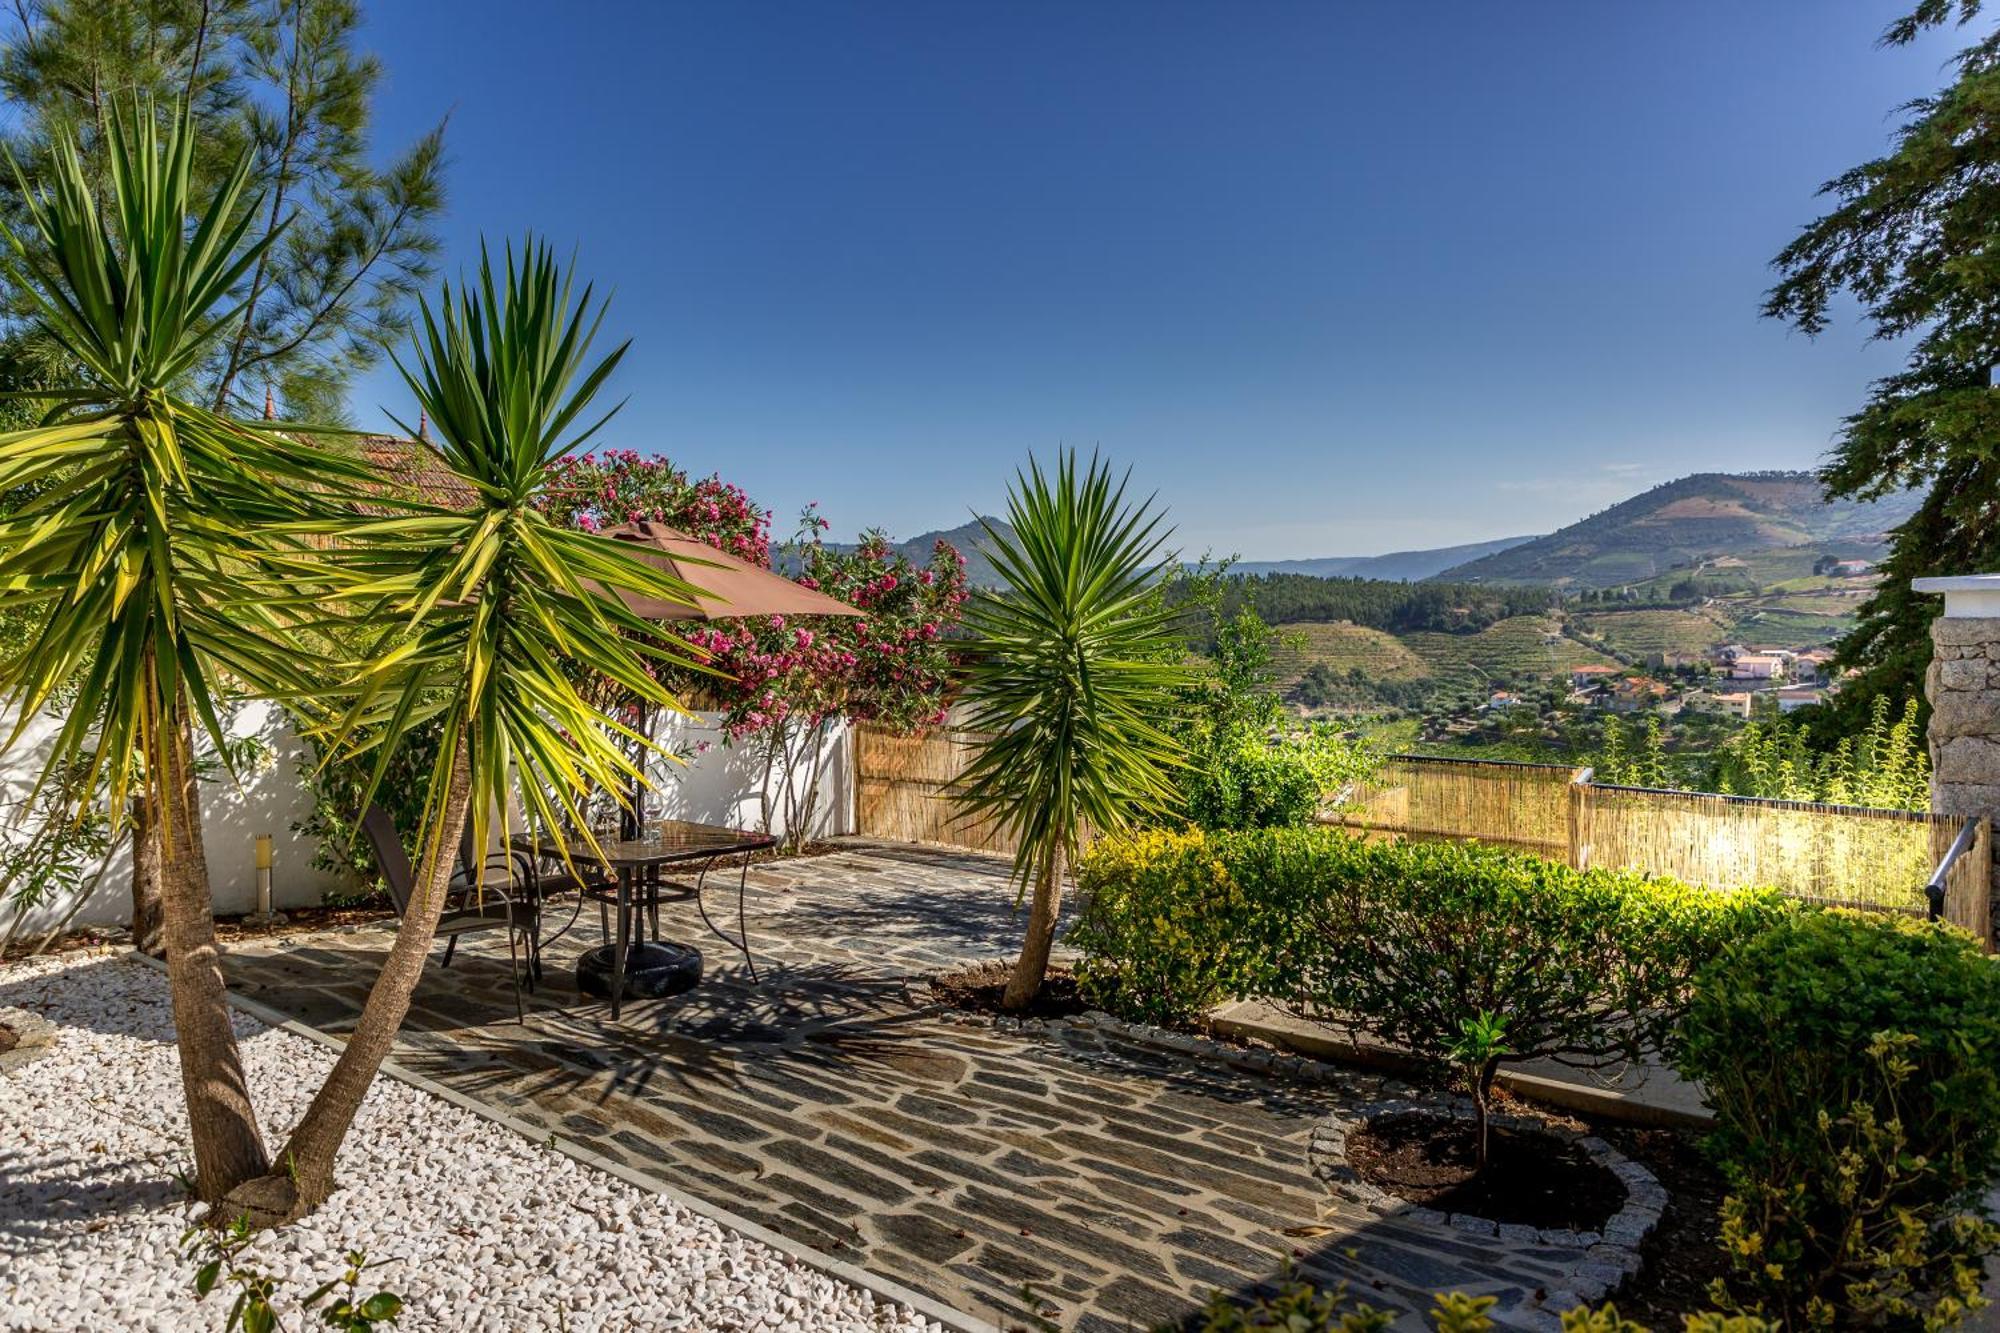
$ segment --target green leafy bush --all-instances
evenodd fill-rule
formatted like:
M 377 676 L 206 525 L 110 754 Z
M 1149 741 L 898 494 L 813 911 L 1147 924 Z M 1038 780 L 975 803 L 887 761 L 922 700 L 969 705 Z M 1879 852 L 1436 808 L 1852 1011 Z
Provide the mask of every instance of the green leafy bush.
M 1067 942 L 1082 953 L 1075 968 L 1081 990 L 1091 1002 L 1138 1021 L 1165 1023 L 1192 1021 L 1214 1005 L 1260 990 L 1258 970 L 1268 958 L 1259 924 L 1273 919 L 1273 905 L 1247 895 L 1225 868 L 1216 843 L 1198 828 L 1179 832 L 1148 831 L 1100 839 L 1079 862 L 1075 875 L 1084 906 Z
M 1181 1327 L 1196 1333 L 1381 1333 L 1391 1327 L 1396 1315 L 1352 1300 L 1345 1283 L 1322 1289 L 1298 1279 L 1288 1270 L 1271 1292 L 1244 1302 L 1218 1290 L 1198 1317 Z M 1434 1333 L 1488 1333 L 1496 1326 L 1490 1312 L 1497 1298 L 1452 1292 L 1436 1294 L 1429 1317 Z M 1615 1304 L 1576 1308 L 1560 1314 L 1561 1333 L 1648 1333 L 1647 1327 L 1620 1315 Z M 1775 1326 L 1755 1317 L 1706 1312 L 1685 1316 L 1683 1333 L 1775 1333 Z
M 1726 949 L 1702 972 L 1680 1036 L 1678 1066 L 1704 1084 L 1718 1121 L 1710 1145 L 1730 1188 L 1722 1226 L 1734 1269 L 1734 1298 L 1795 1328 L 1846 1326 L 1928 1329 L 1951 1323 L 1977 1304 L 1981 1261 L 2000 1237 L 1977 1210 L 2000 1162 L 2000 971 L 1962 931 L 1908 918 L 1814 911 L 1788 916 Z
M 1290 719 L 1277 688 L 1276 652 L 1287 640 L 1247 604 L 1224 610 L 1229 597 L 1225 565 L 1186 572 L 1160 588 L 1161 602 L 1180 608 L 1181 635 L 1174 644 L 1175 656 L 1195 655 L 1202 664 L 1177 691 L 1164 724 L 1184 749 L 1188 762 L 1176 772 L 1177 801 L 1171 815 L 1212 831 L 1305 826 L 1328 801 L 1373 772 L 1380 762 L 1366 746 L 1348 741 L 1323 724 L 1299 726 Z
M 1378 764 L 1365 746 L 1346 741 L 1325 725 L 1273 732 L 1243 731 L 1195 758 L 1201 762 L 1182 780 L 1188 816 L 1197 826 L 1213 831 L 1304 826 L 1346 787 L 1367 777 Z
M 370 802 L 379 803 L 390 813 L 415 864 L 429 780 L 439 763 L 440 728 L 430 721 L 408 731 L 371 796 L 369 790 L 378 756 L 370 751 L 326 757 L 308 739 L 308 753 L 300 761 L 299 773 L 314 801 L 310 811 L 292 830 L 314 842 L 313 868 L 338 875 L 343 885 L 324 894 L 328 906 L 361 906 L 387 903 L 380 872 L 370 845 L 360 833 L 360 820 Z
M 1782 909 L 1775 895 L 1759 891 L 1716 892 L 1622 870 L 1579 870 L 1543 858 L 1473 845 L 1373 842 L 1329 828 L 1151 834 L 1102 841 L 1078 868 L 1086 905 L 1069 941 L 1082 952 L 1078 976 L 1088 998 L 1124 1015 L 1149 1021 L 1188 1019 L 1227 999 L 1266 997 L 1311 1018 L 1357 1029 L 1405 1048 L 1443 1073 L 1462 1072 L 1481 1103 L 1501 1063 L 1553 1056 L 1584 1066 L 1612 1065 L 1661 1049 L 1688 1000 L 1692 975 L 1727 942 Z
M 1481 1108 L 1500 1065 L 1554 1056 L 1573 1066 L 1606 1067 L 1662 1050 L 1688 1000 L 1696 971 L 1730 941 L 1783 908 L 1776 895 L 1760 891 L 1718 892 L 1629 871 L 1572 867 L 1533 855 L 1451 842 L 1353 844 L 1355 839 L 1321 834 L 1326 849 L 1288 849 L 1277 839 L 1260 855 L 1231 865 L 1237 876 L 1297 876 L 1300 863 L 1324 862 L 1317 892 L 1303 898 L 1306 923 L 1293 975 L 1282 976 L 1277 997 L 1301 1013 L 1400 1045 L 1443 1072 L 1464 1063 L 1470 1034 L 1482 1033 L 1476 1062 L 1461 1070 Z

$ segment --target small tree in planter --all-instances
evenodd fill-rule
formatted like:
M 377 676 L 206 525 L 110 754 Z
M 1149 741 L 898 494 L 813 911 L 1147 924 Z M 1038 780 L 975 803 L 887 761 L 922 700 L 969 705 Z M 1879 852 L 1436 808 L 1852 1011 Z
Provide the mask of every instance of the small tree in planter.
M 905 729 L 943 721 L 951 684 L 950 636 L 966 598 L 963 556 L 947 542 L 937 541 L 928 563 L 920 566 L 893 548 L 880 531 L 869 531 L 851 551 L 824 543 L 825 521 L 809 506 L 784 554 L 800 583 L 862 610 L 863 617 L 756 618 L 689 631 L 687 641 L 710 654 L 712 668 L 722 673 L 723 728 L 729 744 L 761 747 L 765 773 L 759 791 L 766 829 L 783 813 L 788 847 L 802 848 L 814 824 L 827 754 L 826 730 L 835 720 L 870 721 Z
M 1694 972 L 1728 943 L 1776 910 L 1774 896 L 1760 891 L 1721 892 L 1616 869 L 1577 870 L 1542 857 L 1451 843 L 1374 844 L 1322 829 L 1242 837 L 1225 844 L 1224 862 L 1233 881 L 1258 901 L 1288 904 L 1307 925 L 1267 983 L 1276 997 L 1308 1017 L 1372 1034 L 1464 1079 L 1475 1101 L 1480 1166 L 1484 1165 L 1488 1097 L 1502 1064 L 1548 1057 L 1584 1069 L 1622 1064 L 1661 1051 L 1690 997 Z

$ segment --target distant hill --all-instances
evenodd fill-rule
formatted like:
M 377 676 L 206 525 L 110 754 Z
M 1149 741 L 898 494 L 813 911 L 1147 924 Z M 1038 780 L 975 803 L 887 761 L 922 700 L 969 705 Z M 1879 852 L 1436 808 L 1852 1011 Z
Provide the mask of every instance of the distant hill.
M 1375 556 L 1353 556 L 1261 561 L 1239 561 L 1231 567 L 1233 572 L 1245 574 L 1287 573 L 1319 577 L 1354 577 L 1390 581 L 1417 581 L 1432 578 L 1455 566 L 1497 554 L 1536 539 L 1530 535 L 1440 548 L 1394 552 Z
M 975 519 L 952 529 L 929 531 L 904 541 L 893 543 L 894 548 L 918 565 L 929 563 L 938 540 L 948 541 L 965 557 L 968 582 L 975 586 L 995 587 L 1000 583 L 999 575 L 985 549 L 988 535 L 980 519 Z M 1003 520 L 989 517 L 984 520 L 1005 536 L 1011 536 L 1012 528 Z M 828 546 L 844 550 L 854 550 L 854 543 L 828 542 Z
M 1916 492 L 1903 493 L 1874 502 L 1825 499 L 1818 479 L 1808 472 L 1761 472 L 1742 474 L 1701 473 L 1664 484 L 1551 534 L 1449 567 L 1439 575 L 1446 580 L 1547 584 L 1600 589 L 1653 579 L 1677 568 L 1779 548 L 1822 546 L 1839 555 L 1873 556 L 1880 551 L 1885 533 L 1911 514 L 1922 499 Z
M 1288 573 L 1319 577 L 1347 577 L 1410 582 L 1428 579 L 1448 568 L 1534 540 L 1530 537 L 1516 537 L 1435 549 L 1398 552 L 1375 556 L 1331 557 L 1273 561 L 1240 561 L 1230 567 L 1232 574 Z M 928 561 L 936 540 L 947 540 L 966 556 L 968 580 L 975 586 L 997 586 L 999 577 L 984 549 L 988 534 L 976 519 L 953 529 L 929 531 L 897 544 L 897 549 L 916 562 Z M 1002 520 L 990 517 L 984 520 L 1004 535 L 1011 535 L 1011 528 Z

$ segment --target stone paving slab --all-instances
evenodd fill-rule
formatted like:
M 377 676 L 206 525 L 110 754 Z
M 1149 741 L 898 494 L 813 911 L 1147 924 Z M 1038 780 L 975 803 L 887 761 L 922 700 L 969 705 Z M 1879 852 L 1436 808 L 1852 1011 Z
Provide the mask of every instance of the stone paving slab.
M 749 927 L 763 982 L 752 984 L 739 956 L 703 932 L 690 906 L 663 920 L 664 933 L 705 948 L 709 976 L 693 993 L 662 1002 L 627 1002 L 619 1025 L 570 983 L 576 953 L 598 941 L 594 909 L 547 953 L 547 977 L 522 1024 L 514 1022 L 504 940 L 466 937 L 450 970 L 433 963 L 418 991 L 396 1058 L 412 1070 L 842 1259 L 849 1259 L 967 1312 L 1026 1327 L 1033 1318 L 1092 1333 L 1152 1328 L 1187 1317 L 1212 1290 L 1256 1290 L 1289 1261 L 1315 1280 L 1352 1282 L 1356 1296 L 1416 1316 L 1438 1288 L 1496 1294 L 1504 1307 L 1524 1307 L 1561 1272 L 1565 1254 L 1396 1217 L 1338 1198 L 1312 1174 L 1311 1131 L 1331 1110 L 1381 1098 L 1381 1078 L 1358 1071 L 1316 1086 L 1198 1062 L 1125 1035 L 1081 1026 L 969 1022 L 931 1006 L 924 977 L 939 968 L 1010 956 L 1020 930 L 1002 861 L 929 849 L 873 847 L 761 865 L 750 872 Z M 391 939 L 381 927 L 234 944 L 225 964 L 233 988 L 332 1034 L 350 1027 Z

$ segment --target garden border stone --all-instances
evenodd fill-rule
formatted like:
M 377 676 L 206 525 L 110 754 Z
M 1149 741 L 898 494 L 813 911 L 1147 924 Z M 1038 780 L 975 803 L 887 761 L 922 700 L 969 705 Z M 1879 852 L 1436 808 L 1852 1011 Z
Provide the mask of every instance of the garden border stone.
M 1492 1128 L 1540 1133 L 1574 1145 L 1620 1181 L 1626 1192 L 1625 1204 L 1597 1231 L 1528 1228 L 1467 1214 L 1445 1214 L 1409 1203 L 1364 1180 L 1346 1160 L 1346 1143 L 1352 1133 L 1376 1121 L 1402 1115 L 1425 1114 L 1472 1122 L 1478 1114 L 1469 1096 L 1453 1095 L 1412 1098 L 1392 1098 L 1354 1113 L 1332 1112 L 1314 1131 L 1309 1152 L 1314 1173 L 1343 1198 L 1390 1215 L 1440 1224 L 1475 1235 L 1538 1240 L 1543 1246 L 1575 1252 L 1563 1286 L 1549 1291 L 1539 1303 L 1543 1309 L 1560 1310 L 1600 1301 L 1641 1268 L 1640 1246 L 1662 1218 L 1668 1195 L 1655 1174 L 1599 1137 L 1550 1123 L 1537 1116 L 1495 1111 L 1489 1118 Z

